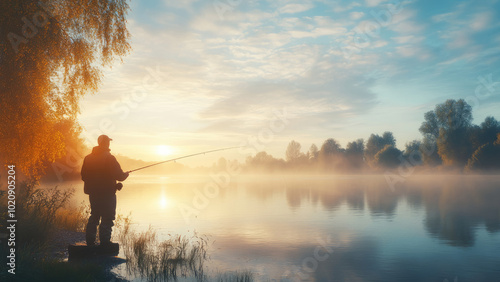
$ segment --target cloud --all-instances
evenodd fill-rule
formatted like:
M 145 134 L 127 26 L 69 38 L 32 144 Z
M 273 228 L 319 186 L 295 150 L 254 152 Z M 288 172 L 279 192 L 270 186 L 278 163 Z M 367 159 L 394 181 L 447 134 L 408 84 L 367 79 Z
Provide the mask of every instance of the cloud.
M 422 42 L 425 38 L 423 36 L 419 36 L 409 35 L 407 36 L 405 36 L 393 37 L 392 40 L 399 44 L 409 44 L 409 43 L 413 44 L 417 44 Z
M 335 1 L 333 11 L 336 13 L 342 13 L 346 11 L 352 10 L 353 8 L 362 6 L 362 4 L 358 2 L 351 2 L 347 5 L 342 6 L 340 1 Z
M 406 36 L 409 35 L 415 35 L 425 30 L 426 24 L 422 22 L 418 22 L 414 20 L 417 11 L 411 10 L 406 6 L 401 12 L 394 15 L 392 22 L 388 26 L 388 28 L 398 33 Z
M 172 7 L 186 9 L 190 9 L 193 5 L 193 4 L 198 2 L 201 0 L 187 0 L 179 1 L 163 0 L 164 4 L 168 7 Z
M 436 23 L 449 21 L 450 19 L 456 16 L 457 15 L 453 12 L 449 12 L 449 13 L 438 14 L 433 16 L 432 17 L 431 19 Z
M 438 74 L 441 80 L 440 93 L 454 93 L 450 80 L 457 86 L 476 72 L 475 65 L 488 70 L 497 62 L 499 37 L 491 34 L 496 27 L 494 10 L 478 4 L 459 4 L 445 11 L 434 12 L 421 3 L 403 4 L 401 11 L 393 15 L 390 23 L 372 34 L 360 33 L 355 30 L 377 22 L 371 11 L 386 7 L 385 1 L 366 1 L 366 7 L 357 2 L 321 1 L 324 12 L 315 13 L 315 2 L 268 1 L 264 6 L 252 1 L 233 6 L 220 18 L 212 2 L 193 1 L 168 2 L 169 8 L 161 1 L 159 5 L 152 7 L 140 2 L 131 3 L 139 8 L 132 11 L 129 27 L 133 36 L 132 41 L 133 52 L 107 76 L 99 95 L 89 97 L 86 112 L 90 127 L 96 126 L 106 110 L 103 106 L 130 94 L 130 90 L 141 84 L 147 68 L 160 67 L 168 76 L 159 83 L 158 88 L 149 93 L 148 100 L 134 109 L 123 125 L 132 120 L 146 120 L 150 123 L 173 126 L 168 120 L 182 121 L 182 127 L 191 132 L 247 133 L 263 124 L 273 110 L 287 106 L 294 120 L 289 132 L 302 136 L 319 134 L 328 130 L 333 134 L 337 132 L 360 131 L 351 127 L 380 107 L 381 95 L 387 100 L 400 101 L 399 93 L 392 93 L 379 86 L 407 80 L 418 81 L 425 85 Z M 362 35 L 368 40 L 365 45 L 354 44 Z M 456 73 L 468 74 L 465 79 Z M 346 50 L 352 53 L 347 59 Z M 461 63 L 460 70 L 454 67 Z
M 472 17 L 472 21 L 471 22 L 470 27 L 472 31 L 481 31 L 492 27 L 492 23 L 493 13 L 490 11 L 484 11 L 477 13 Z
M 363 12 L 351 12 L 349 15 L 352 20 L 357 20 L 361 18 L 365 15 Z
M 322 36 L 331 35 L 340 35 L 345 33 L 347 29 L 340 27 L 332 27 L 328 28 L 324 27 L 326 28 L 316 28 L 310 31 L 294 30 L 289 31 L 289 33 L 292 37 L 297 38 L 303 38 L 312 37 L 314 38 Z
M 446 47 L 451 50 L 456 49 L 461 49 L 469 51 L 467 52 L 472 52 L 479 47 L 477 39 L 480 34 L 496 27 L 492 20 L 494 16 L 492 12 L 481 8 L 477 11 L 473 13 L 467 13 L 465 9 L 467 9 L 462 7 L 462 9 L 456 11 L 448 16 L 446 22 L 443 22 L 447 31 L 442 33 L 441 38 L 445 43 Z
M 365 0 L 365 4 L 369 7 L 372 7 L 377 6 L 383 2 L 387 1 L 385 0 Z
M 339 73 L 335 75 L 330 68 L 322 69 L 318 66 L 314 66 L 309 73 L 309 77 L 301 78 L 295 83 L 283 82 L 271 83 L 266 81 L 234 85 L 228 96 L 220 99 L 200 113 L 199 118 L 212 121 L 210 126 L 206 128 L 212 130 L 216 129 L 224 131 L 230 128 L 239 132 L 251 131 L 261 124 L 250 124 L 246 121 L 265 120 L 272 111 L 286 107 L 290 117 L 293 121 L 293 132 L 304 132 L 318 128 L 329 128 L 333 126 L 341 126 L 350 117 L 366 112 L 376 104 L 376 96 L 369 89 L 372 84 L 365 79 Z M 327 76 L 332 76 L 328 81 L 323 80 Z M 337 122 L 332 124 L 332 119 Z
M 309 3 L 305 4 L 299 4 L 295 3 L 293 4 L 288 4 L 284 6 L 279 9 L 279 12 L 285 14 L 293 14 L 303 12 L 311 9 L 315 6 Z
M 471 42 L 470 38 L 469 40 L 469 35 L 466 31 L 462 30 L 457 30 L 449 33 L 449 38 L 452 40 L 448 42 L 447 47 L 451 49 L 462 48 L 468 46 Z
M 406 45 L 404 46 L 400 46 L 396 47 L 397 52 L 403 56 L 406 57 L 415 57 L 418 53 L 419 55 L 419 48 L 416 48 L 410 45 Z
M 388 45 L 388 42 L 383 40 L 378 40 L 374 42 L 371 47 L 374 48 L 378 48 L 383 47 Z

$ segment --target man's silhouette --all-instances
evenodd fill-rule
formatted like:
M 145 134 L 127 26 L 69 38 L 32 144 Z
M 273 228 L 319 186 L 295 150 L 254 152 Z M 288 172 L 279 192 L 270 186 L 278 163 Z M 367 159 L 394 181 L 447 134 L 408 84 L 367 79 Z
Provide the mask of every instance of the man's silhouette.
M 109 245 L 110 243 L 113 222 L 115 218 L 117 181 L 123 181 L 128 177 L 129 173 L 124 173 L 115 157 L 111 155 L 109 147 L 111 139 L 106 135 L 102 135 L 98 137 L 98 146 L 94 147 L 91 154 L 85 157 L 81 172 L 82 179 L 84 182 L 84 192 L 89 195 L 89 199 L 91 207 L 91 212 L 86 229 L 86 236 L 87 246 L 95 246 L 97 227 L 99 224 L 99 239 L 101 245 Z

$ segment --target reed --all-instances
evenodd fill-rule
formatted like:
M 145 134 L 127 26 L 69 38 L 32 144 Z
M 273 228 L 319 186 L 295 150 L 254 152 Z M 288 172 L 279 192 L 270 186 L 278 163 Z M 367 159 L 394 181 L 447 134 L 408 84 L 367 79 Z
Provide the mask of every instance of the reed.
M 68 230 L 80 232 L 84 232 L 86 227 L 87 221 L 90 215 L 90 206 L 83 203 L 78 207 L 73 206 L 63 207 L 56 212 L 55 217 L 55 226 L 61 228 Z
M 119 217 L 117 220 L 118 233 L 117 237 L 127 260 L 127 270 L 129 275 L 138 274 L 143 278 L 152 281 L 168 281 L 175 280 L 179 277 L 194 277 L 197 281 L 202 281 L 206 279 L 204 272 L 204 263 L 208 258 L 207 253 L 208 239 L 204 236 L 200 236 L 196 235 L 191 238 L 179 235 L 172 235 L 168 238 L 160 241 L 156 233 L 151 227 L 146 231 L 141 233 L 137 233 L 131 230 L 130 225 L 131 222 L 129 217 Z
M 134 232 L 130 226 L 132 222 L 130 216 L 118 216 L 116 222 L 116 239 L 120 242 L 122 249 L 127 260 L 127 269 L 128 275 L 135 276 L 139 276 L 143 279 L 150 281 L 175 281 L 180 278 L 192 279 L 196 281 L 239 282 L 249 282 L 254 280 L 254 275 L 250 271 L 221 273 L 214 276 L 210 276 L 205 273 L 206 263 L 209 258 L 207 251 L 209 247 L 209 240 L 207 236 L 199 236 L 197 233 L 192 236 L 172 235 L 163 240 L 159 239 L 157 233 L 150 227 L 146 231 L 139 233 Z
M 103 279 L 109 276 L 101 266 L 92 263 L 78 264 L 72 264 L 66 263 L 52 257 L 49 251 L 50 236 L 58 227 L 76 231 L 82 231 L 86 215 L 86 207 L 75 208 L 66 206 L 74 191 L 70 189 L 62 189 L 58 187 L 40 188 L 36 182 L 20 182 L 17 187 L 16 210 L 17 227 L 16 234 L 16 265 L 17 271 L 15 276 L 6 276 L 4 270 L 0 275 L 0 281 L 94 281 Z M 0 193 L 0 218 L 6 219 L 6 193 Z M 6 253 L 6 244 L 1 244 L 0 253 Z M 0 225 L 4 224 L 7 220 L 2 220 Z M 4 258 L 0 261 L 5 265 Z

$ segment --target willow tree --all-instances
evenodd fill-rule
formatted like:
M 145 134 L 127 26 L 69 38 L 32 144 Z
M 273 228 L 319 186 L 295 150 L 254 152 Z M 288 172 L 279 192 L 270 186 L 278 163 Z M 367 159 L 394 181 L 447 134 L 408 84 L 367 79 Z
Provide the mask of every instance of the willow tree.
M 0 2 L 0 118 L 0 158 L 7 164 L 15 164 L 27 177 L 36 178 L 43 174 L 44 164 L 62 156 L 65 148 L 63 133 L 56 124 L 66 121 L 76 123 L 80 98 L 87 94 L 96 92 L 103 76 L 103 70 L 112 65 L 116 58 L 120 59 L 130 51 L 129 34 L 126 25 L 126 17 L 129 7 L 126 0 L 18 0 Z

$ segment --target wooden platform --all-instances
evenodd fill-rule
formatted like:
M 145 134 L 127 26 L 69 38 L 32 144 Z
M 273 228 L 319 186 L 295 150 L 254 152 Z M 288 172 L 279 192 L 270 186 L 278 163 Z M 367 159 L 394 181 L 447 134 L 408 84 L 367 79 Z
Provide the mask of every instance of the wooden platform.
M 117 256 L 119 252 L 119 243 L 112 243 L 105 246 L 98 245 L 94 246 L 80 245 L 68 245 L 68 253 L 69 254 L 68 259 L 90 258 L 102 256 Z

